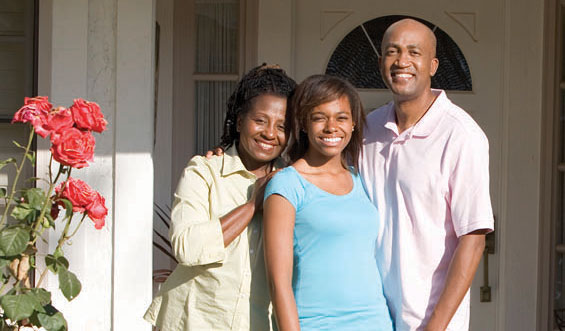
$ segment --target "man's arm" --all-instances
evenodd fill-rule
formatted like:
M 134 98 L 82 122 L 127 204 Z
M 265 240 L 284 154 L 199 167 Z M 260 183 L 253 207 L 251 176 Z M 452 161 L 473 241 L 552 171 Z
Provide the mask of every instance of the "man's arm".
M 484 229 L 475 231 L 460 237 L 454 254 L 449 267 L 445 284 L 443 290 L 425 329 L 425 331 L 441 331 L 445 330 L 459 306 L 471 284 L 485 247 L 485 235 L 489 230 Z

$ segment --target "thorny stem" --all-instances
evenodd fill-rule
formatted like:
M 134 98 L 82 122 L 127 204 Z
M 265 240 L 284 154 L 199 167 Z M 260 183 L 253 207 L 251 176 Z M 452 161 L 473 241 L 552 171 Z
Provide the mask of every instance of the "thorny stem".
M 49 165 L 49 187 L 47 195 L 40 214 L 35 223 L 33 227 L 32 238 L 32 243 L 36 243 L 37 237 L 36 233 L 37 233 L 40 226 L 42 226 L 43 220 L 44 217 L 46 212 L 49 200 L 55 186 L 56 180 L 54 183 L 52 180 L 51 166 L 53 157 L 51 154 Z M 57 178 L 62 171 L 63 167 L 60 167 L 57 176 Z
M 4 212 L 0 221 L 0 229 L 6 221 L 9 210 L 16 191 L 16 185 L 23 168 L 23 166 L 27 157 L 26 156 L 30 149 L 33 141 L 35 132 L 33 128 L 32 128 L 29 136 L 27 145 L 26 147 L 24 156 L 20 164 L 17 168 L 16 174 L 14 180 L 12 184 L 11 191 L 8 199 L 6 202 L 6 206 Z
M 75 235 L 78 230 L 81 226 L 83 222 L 87 215 L 88 214 L 84 213 L 79 223 L 73 231 L 73 232 L 66 238 L 69 239 Z
M 63 233 L 62 233 L 57 246 L 55 249 L 55 251 L 59 250 L 63 245 L 70 237 L 71 236 L 67 236 L 67 234 L 69 230 L 72 218 L 72 213 L 67 219 Z M 42 272 L 38 281 L 36 285 L 34 287 L 39 288 L 46 274 L 48 269 L 46 267 Z

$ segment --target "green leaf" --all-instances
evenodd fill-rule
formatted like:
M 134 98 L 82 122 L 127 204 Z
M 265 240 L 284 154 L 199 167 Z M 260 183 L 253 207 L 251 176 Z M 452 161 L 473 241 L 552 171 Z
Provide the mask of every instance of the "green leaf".
M 22 203 L 14 207 L 11 213 L 11 216 L 18 220 L 24 220 L 34 212 L 34 210 L 27 207 L 27 204 Z
M 41 210 L 46 199 L 45 194 L 43 190 L 39 188 L 33 188 L 26 190 L 24 193 L 25 199 L 31 208 L 38 210 Z
M 26 248 L 30 239 L 29 233 L 26 229 L 19 227 L 4 228 L 0 233 L 0 249 L 4 254 L 6 256 L 10 256 L 17 255 L 23 252 Z
M 10 158 L 5 160 L 0 161 L 0 170 L 4 167 L 9 164 L 14 164 L 18 161 L 14 158 Z
M 51 293 L 48 291 L 42 288 L 32 288 L 30 292 L 31 293 L 32 293 L 41 305 L 42 306 L 44 306 L 50 303 L 51 303 Z
M 45 261 L 47 268 L 55 274 L 56 274 L 61 270 L 67 270 L 69 265 L 68 261 L 65 257 L 61 256 L 56 257 L 56 256 L 49 254 L 45 257 Z
M 56 258 L 63 256 L 64 256 L 64 254 L 61 248 L 59 247 L 54 251 L 53 256 Z
M 57 201 L 62 201 L 66 210 L 66 216 L 64 217 L 69 217 L 72 215 L 73 211 L 73 206 L 71 202 L 67 199 L 62 198 Z
M 26 153 L 26 156 L 31 163 L 33 167 L 35 164 L 36 155 L 34 151 L 29 151 L 31 152 Z
M 12 259 L 9 259 L 4 257 L 0 257 L 0 269 L 3 268 L 11 263 Z
M 3 187 L 0 187 L 0 198 L 3 198 L 7 196 L 7 189 Z
M 56 259 L 53 255 L 49 254 L 45 257 L 45 262 L 46 266 L 49 270 L 55 274 L 57 274 L 57 270 Z
M 13 321 L 18 321 L 31 316 L 34 311 L 37 302 L 31 296 L 24 294 L 17 295 L 5 295 L 1 298 L 0 303 L 1 306 L 4 311 L 6 316 Z
M 42 326 L 48 331 L 62 331 L 67 330 L 67 324 L 65 319 L 61 313 L 51 305 L 47 305 L 44 307 L 47 313 L 38 313 L 37 318 Z
M 13 140 L 12 143 L 19 148 L 25 149 L 26 148 L 17 142 L 18 141 Z
M 55 222 L 50 213 L 47 213 L 43 216 L 46 218 L 47 222 L 47 224 L 44 224 L 44 227 L 48 228 L 51 227 L 55 228 Z
M 81 284 L 76 275 L 69 271 L 64 269 L 59 269 L 58 278 L 59 276 L 59 287 L 67 300 L 70 301 L 76 297 L 80 293 L 81 289 Z

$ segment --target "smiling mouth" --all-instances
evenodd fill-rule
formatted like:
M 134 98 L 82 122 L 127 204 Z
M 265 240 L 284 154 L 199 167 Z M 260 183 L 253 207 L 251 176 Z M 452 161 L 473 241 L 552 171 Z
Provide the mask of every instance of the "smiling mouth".
M 325 145 L 331 146 L 335 146 L 339 144 L 343 139 L 343 137 L 325 137 L 320 139 L 325 143 Z
M 275 147 L 274 145 L 269 144 L 257 141 L 257 144 L 264 150 L 268 151 L 272 151 Z
M 410 73 L 393 73 L 390 75 L 394 78 L 403 79 L 408 79 L 414 77 L 414 75 Z

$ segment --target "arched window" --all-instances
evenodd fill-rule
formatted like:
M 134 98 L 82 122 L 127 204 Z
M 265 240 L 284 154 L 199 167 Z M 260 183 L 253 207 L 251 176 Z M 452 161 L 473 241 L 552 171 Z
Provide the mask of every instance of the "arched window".
M 373 19 L 364 23 L 353 30 L 340 42 L 330 58 L 325 73 L 347 79 L 357 88 L 380 89 L 387 89 L 380 75 L 376 50 L 380 53 L 382 37 L 385 31 L 392 23 L 405 18 L 412 18 L 426 25 L 432 29 L 437 39 L 437 57 L 439 61 L 439 67 L 435 75 L 432 79 L 432 87 L 447 90 L 472 91 L 472 82 L 470 72 L 466 59 L 457 44 L 442 30 L 430 22 L 417 18 L 399 15 L 391 15 Z

